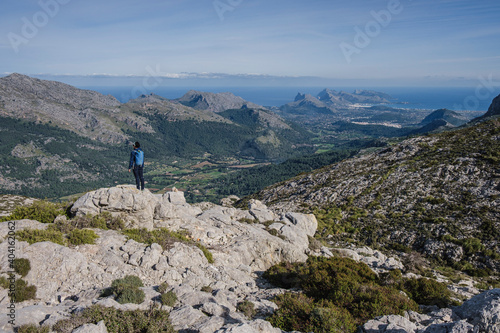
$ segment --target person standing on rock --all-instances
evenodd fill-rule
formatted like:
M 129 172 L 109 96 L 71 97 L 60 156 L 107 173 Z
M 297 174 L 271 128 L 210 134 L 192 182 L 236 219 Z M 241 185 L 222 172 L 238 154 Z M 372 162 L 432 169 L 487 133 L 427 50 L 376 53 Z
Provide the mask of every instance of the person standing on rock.
M 140 147 L 140 142 L 135 142 L 132 153 L 131 151 L 129 166 L 129 172 L 133 171 L 135 177 L 137 189 L 140 190 L 144 190 L 144 178 L 143 174 L 144 160 L 144 153 Z

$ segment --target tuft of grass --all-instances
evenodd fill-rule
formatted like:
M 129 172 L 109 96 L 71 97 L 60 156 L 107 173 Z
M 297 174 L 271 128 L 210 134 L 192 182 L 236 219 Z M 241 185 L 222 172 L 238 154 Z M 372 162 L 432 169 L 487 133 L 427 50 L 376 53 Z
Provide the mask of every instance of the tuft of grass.
M 26 324 L 17 328 L 17 333 L 49 333 L 50 331 L 50 327 L 48 326 L 40 326 L 33 324 Z
M 242 312 L 245 316 L 251 319 L 252 318 L 255 316 L 256 312 L 254 303 L 251 302 L 247 300 L 244 301 L 240 302 L 239 302 L 236 307 L 238 311 Z
M 172 307 L 174 306 L 177 300 L 177 298 L 176 294 L 172 291 L 167 291 L 169 292 L 163 293 L 162 292 L 161 299 L 162 304 L 167 306 Z

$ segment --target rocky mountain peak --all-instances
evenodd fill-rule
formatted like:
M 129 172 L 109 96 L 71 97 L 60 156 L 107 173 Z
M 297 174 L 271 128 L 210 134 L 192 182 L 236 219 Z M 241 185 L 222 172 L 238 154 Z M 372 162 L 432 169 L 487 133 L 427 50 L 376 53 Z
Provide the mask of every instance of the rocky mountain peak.
M 486 118 L 495 116 L 500 115 L 500 95 L 498 95 L 492 102 L 492 103 L 489 108 L 488 111 L 482 118 Z
M 175 100 L 180 103 L 198 110 L 206 110 L 218 113 L 230 109 L 240 109 L 244 107 L 249 108 L 263 109 L 263 107 L 245 100 L 244 99 L 229 92 L 216 93 L 202 92 L 194 90 L 190 90 L 183 96 Z

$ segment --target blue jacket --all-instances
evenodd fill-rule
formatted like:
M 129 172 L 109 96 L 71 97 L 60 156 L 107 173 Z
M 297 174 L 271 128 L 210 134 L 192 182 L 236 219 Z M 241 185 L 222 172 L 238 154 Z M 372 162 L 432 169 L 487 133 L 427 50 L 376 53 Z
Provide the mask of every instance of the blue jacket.
M 131 169 L 135 166 L 143 166 L 144 164 L 144 153 L 141 148 L 135 148 L 131 153 L 129 165 L 129 169 Z

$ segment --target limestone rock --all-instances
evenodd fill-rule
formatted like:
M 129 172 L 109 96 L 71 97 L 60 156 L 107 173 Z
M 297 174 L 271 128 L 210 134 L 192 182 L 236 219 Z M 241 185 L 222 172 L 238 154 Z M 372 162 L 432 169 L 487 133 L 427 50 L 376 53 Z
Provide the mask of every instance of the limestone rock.
M 465 319 L 470 323 L 480 332 L 500 333 L 500 289 L 494 289 L 475 296 L 456 309 L 454 313 L 463 319 Z
M 97 325 L 93 324 L 89 324 L 83 325 L 73 330 L 72 333 L 107 333 L 108 331 L 105 325 L 104 321 L 100 321 Z

